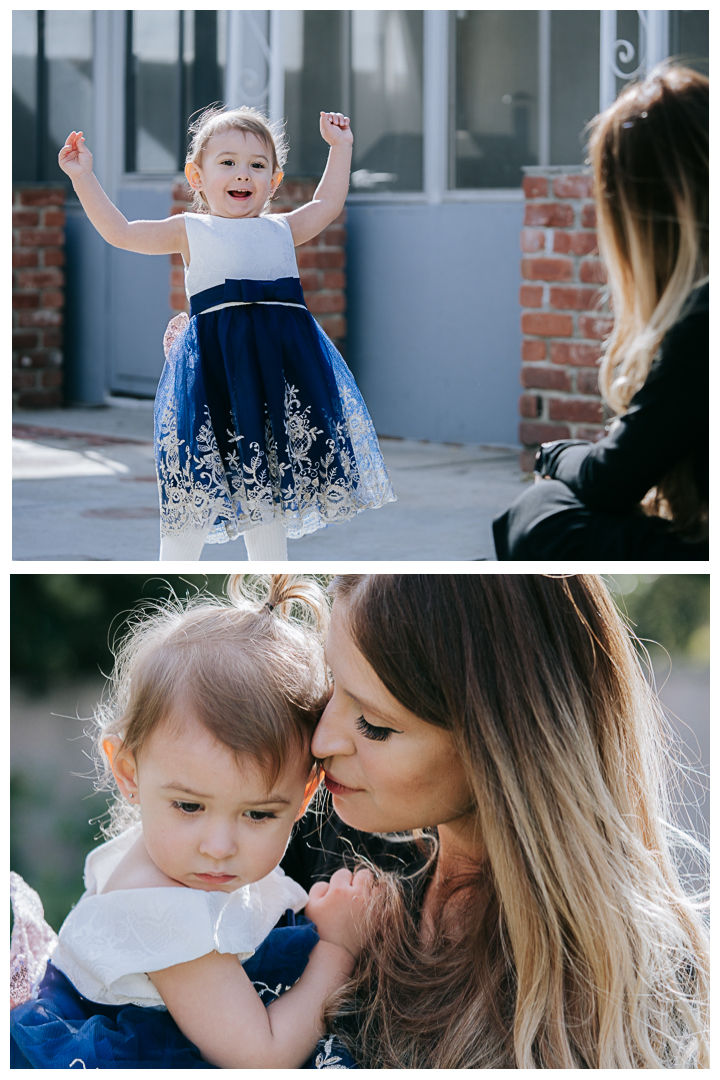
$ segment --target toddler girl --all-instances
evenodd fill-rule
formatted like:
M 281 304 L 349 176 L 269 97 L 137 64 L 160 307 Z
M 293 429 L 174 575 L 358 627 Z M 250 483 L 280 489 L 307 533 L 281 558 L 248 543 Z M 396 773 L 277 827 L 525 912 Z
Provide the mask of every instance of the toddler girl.
M 13 1011 L 15 1043 L 35 1067 L 66 1067 L 76 1058 L 90 1068 L 122 1065 L 122 1032 L 133 1028 L 152 1061 L 168 1035 L 168 1022 L 157 1023 L 157 1037 L 142 1035 L 143 1025 L 118 1016 L 114 1050 L 103 1015 L 79 1037 L 70 1034 L 62 993 L 63 975 L 84 998 L 101 1006 L 163 1007 L 162 990 L 172 991 L 190 972 L 196 980 L 210 954 L 221 953 L 226 963 L 220 974 L 214 964 L 204 994 L 173 1009 L 174 1020 L 211 1063 L 223 1067 L 300 1067 L 318 1042 L 324 999 L 351 975 L 359 948 L 358 925 L 369 890 L 370 873 L 341 871 L 307 893 L 278 867 L 296 819 L 302 815 L 318 783 L 308 745 L 329 691 L 320 633 L 327 619 L 327 604 L 318 585 L 275 575 L 266 598 L 250 599 L 237 579 L 231 583 L 232 603 L 207 599 L 139 617 L 117 655 L 110 695 L 98 711 L 99 743 L 118 790 L 110 829 L 114 837 L 88 855 L 85 868 L 86 891 L 63 925 L 49 966 L 61 1006 L 38 1042 L 48 1005 L 41 992 L 38 1010 Z M 286 911 L 291 926 L 302 907 L 317 924 L 272 930 Z M 247 973 L 238 961 L 248 961 L 262 945 L 263 963 Z M 265 1009 L 262 998 L 274 987 L 288 989 Z M 171 1052 L 172 1067 L 180 1067 L 177 1052 Z M 138 1063 L 135 1045 L 128 1055 Z
M 182 253 L 191 314 L 173 319 L 166 335 L 167 359 L 156 396 L 155 421 L 156 462 L 161 504 L 161 559 L 199 559 L 204 542 L 224 542 L 244 533 L 249 559 L 287 559 L 286 537 L 295 538 L 395 499 L 370 418 L 353 378 L 340 355 L 305 307 L 294 248 L 314 238 L 341 213 L 348 189 L 353 138 L 348 118 L 338 113 L 320 113 L 320 134 L 330 146 L 327 168 L 311 202 L 287 214 L 269 215 L 267 205 L 281 183 L 287 148 L 259 111 L 245 107 L 228 111 L 212 107 L 196 123 L 184 173 L 195 194 L 195 211 L 157 221 L 127 221 L 104 194 L 92 171 L 92 159 L 81 132 L 71 132 L 58 157 L 94 227 L 114 246 L 147 254 Z

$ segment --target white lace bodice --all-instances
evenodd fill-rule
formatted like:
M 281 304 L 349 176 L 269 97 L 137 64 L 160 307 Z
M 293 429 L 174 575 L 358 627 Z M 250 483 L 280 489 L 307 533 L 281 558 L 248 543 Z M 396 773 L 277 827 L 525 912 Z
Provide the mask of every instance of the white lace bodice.
M 264 215 L 252 218 L 232 219 L 205 214 L 184 213 L 190 254 L 190 264 L 185 271 L 185 287 L 188 298 L 204 290 L 224 283 L 226 279 L 247 279 L 269 281 L 287 277 L 299 277 L 291 229 L 285 215 Z
M 114 1005 L 129 1004 L 164 1007 L 159 994 L 146 973 L 194 959 L 213 951 L 236 954 L 241 961 L 250 958 L 287 908 L 299 911 L 306 905 L 307 893 L 278 867 L 262 880 L 228 893 L 169 887 L 101 892 L 110 875 L 135 840 L 141 826 L 136 826 L 88 854 L 85 867 L 85 892 L 61 928 L 52 961 L 68 977 L 82 995 L 94 1001 Z

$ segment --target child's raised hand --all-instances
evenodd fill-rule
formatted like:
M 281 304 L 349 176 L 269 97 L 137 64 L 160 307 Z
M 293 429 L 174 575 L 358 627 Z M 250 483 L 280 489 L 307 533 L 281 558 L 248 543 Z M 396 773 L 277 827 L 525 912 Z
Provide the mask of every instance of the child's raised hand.
M 352 147 L 353 139 L 349 118 L 341 113 L 333 112 L 320 112 L 320 131 L 324 140 L 330 145 L 346 144 Z
M 72 132 L 67 138 L 65 144 L 59 152 L 58 161 L 60 168 L 73 180 L 87 174 L 92 174 L 93 164 L 92 156 L 86 145 L 82 132 Z
M 354 875 L 347 869 L 335 871 L 329 882 L 318 882 L 310 889 L 308 902 L 304 913 L 316 924 L 320 938 L 344 948 L 357 959 L 363 941 L 365 914 L 375 880 L 369 870 L 356 871 Z

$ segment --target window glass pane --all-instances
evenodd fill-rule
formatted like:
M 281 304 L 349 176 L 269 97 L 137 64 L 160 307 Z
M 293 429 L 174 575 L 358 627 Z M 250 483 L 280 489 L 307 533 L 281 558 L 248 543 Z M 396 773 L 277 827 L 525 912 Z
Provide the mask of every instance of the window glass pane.
M 93 89 L 93 12 L 89 10 L 46 10 L 45 15 L 45 53 L 47 64 L 48 137 L 45 152 L 44 179 L 66 179 L 57 162 L 57 155 L 69 132 L 73 130 L 82 130 L 89 146 L 93 146 L 92 113 Z
M 600 12 L 596 10 L 553 10 L 551 14 L 550 107 L 550 164 L 580 164 L 584 161 L 586 138 L 583 133 L 586 125 L 598 111 L 599 89 Z
M 475 11 L 456 12 L 456 63 L 454 144 L 451 150 L 450 186 L 458 188 L 517 188 L 522 182 L 521 166 L 538 163 L 538 11 Z
M 386 11 L 352 10 L 351 15 L 351 116 L 354 134 L 352 189 L 377 191 L 388 190 L 413 191 L 422 190 L 423 128 L 423 11 Z
M 319 115 L 321 111 L 339 111 L 343 108 L 341 70 L 341 52 L 344 12 L 319 10 L 315 11 L 283 11 L 283 55 L 285 82 L 284 97 L 288 139 L 290 147 L 286 173 L 292 176 L 317 176 L 323 173 L 327 158 L 327 147 L 319 133 Z
M 178 68 L 179 52 L 179 13 L 175 11 L 134 10 L 132 14 L 132 43 L 134 122 L 134 170 L 143 173 L 177 171 L 180 143 L 179 121 L 180 115 L 180 84 Z
M 706 75 L 708 74 L 709 40 L 709 12 L 705 10 L 693 11 L 670 11 L 670 54 L 682 60 L 682 62 Z
M 24 181 L 36 179 L 37 44 L 37 11 L 15 10 L 12 15 L 12 45 L 13 53 L 12 132 L 13 180 Z
M 213 10 L 205 10 L 184 13 L 187 26 L 184 45 L 186 70 L 189 78 L 187 113 L 192 114 L 220 100 L 222 93 L 221 72 L 217 61 L 218 45 L 218 12 Z

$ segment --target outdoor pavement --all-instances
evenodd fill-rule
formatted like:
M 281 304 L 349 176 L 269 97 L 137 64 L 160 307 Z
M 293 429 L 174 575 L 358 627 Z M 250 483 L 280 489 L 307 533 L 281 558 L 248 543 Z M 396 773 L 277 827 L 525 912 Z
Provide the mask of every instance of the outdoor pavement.
M 159 515 L 152 440 L 152 402 L 114 398 L 107 407 L 16 412 L 13 418 L 13 559 L 24 561 L 93 561 L 152 560 L 158 559 Z M 490 522 L 523 490 L 527 480 L 518 468 L 519 449 L 380 438 L 382 448 L 398 500 L 376 511 L 372 510 L 288 544 L 289 558 L 294 561 L 353 560 L 466 560 L 495 559 Z M 228 544 L 205 546 L 200 562 L 246 562 L 245 543 L 240 539 Z

